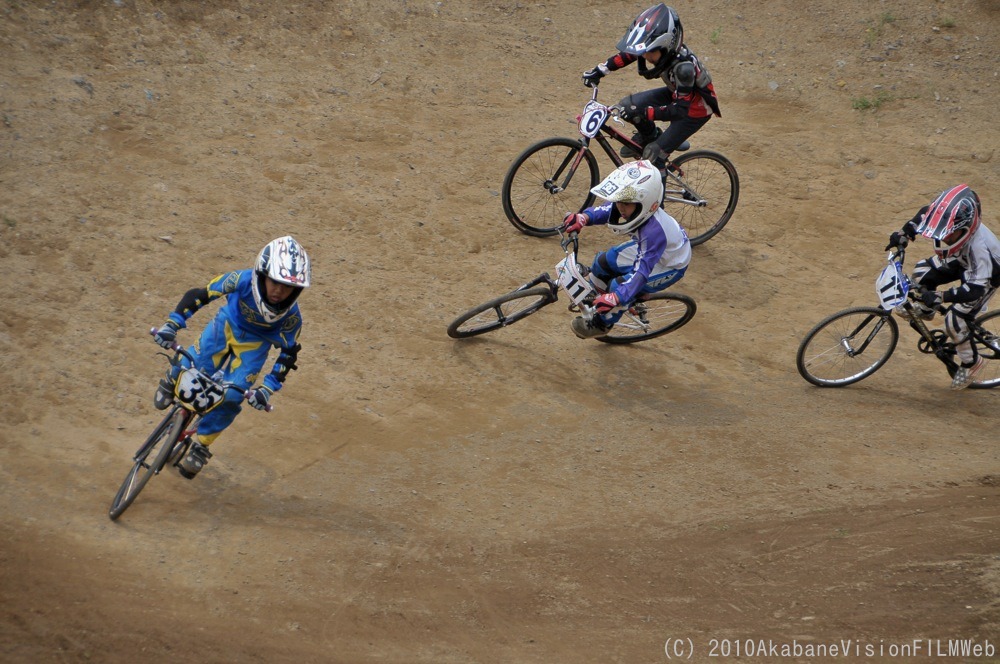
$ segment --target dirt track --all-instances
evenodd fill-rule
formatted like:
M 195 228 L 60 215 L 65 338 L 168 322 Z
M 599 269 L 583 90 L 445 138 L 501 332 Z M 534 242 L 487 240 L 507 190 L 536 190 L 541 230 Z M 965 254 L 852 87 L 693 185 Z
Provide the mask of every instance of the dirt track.
M 9 278 L 0 316 L 0 479 L 6 504 L 0 524 L 0 657 L 5 661 L 661 662 L 668 638 L 692 639 L 695 662 L 707 659 L 713 638 L 818 644 L 850 639 L 860 651 L 929 639 L 1000 640 L 998 392 L 950 393 L 942 366 L 918 352 L 907 330 L 887 368 L 857 386 L 835 391 L 812 389 L 794 371 L 796 343 L 817 320 L 839 308 L 870 303 L 886 235 L 944 187 L 966 181 L 983 196 L 987 224 L 999 231 L 996 158 L 1000 9 L 993 0 L 832 2 L 716 0 L 678 5 L 691 45 L 716 78 L 724 116 L 709 123 L 694 142 L 726 153 L 741 171 L 741 206 L 723 233 L 698 249 L 679 290 L 698 299 L 698 316 L 680 332 L 636 347 L 610 347 L 571 336 L 568 312 L 556 305 L 509 329 L 466 342 L 451 341 L 444 329 L 459 312 L 551 268 L 561 255 L 555 242 L 521 236 L 503 219 L 498 189 L 510 160 L 535 139 L 575 133 L 572 120 L 588 97 L 578 74 L 607 56 L 640 5 L 561 0 L 535 6 L 516 2 L 81 2 L 64 5 L 0 2 L 0 260 Z M 250 262 L 264 242 L 288 232 L 304 243 L 313 257 L 315 285 L 302 299 L 305 349 L 272 414 L 245 412 L 218 443 L 210 466 L 191 484 L 174 475 L 157 478 L 117 524 L 105 512 L 135 449 L 157 420 L 150 399 L 163 363 L 146 334 L 188 289 Z M 647 84 L 629 70 L 606 80 L 601 98 L 613 99 Z M 611 245 L 611 234 L 588 228 L 585 252 Z

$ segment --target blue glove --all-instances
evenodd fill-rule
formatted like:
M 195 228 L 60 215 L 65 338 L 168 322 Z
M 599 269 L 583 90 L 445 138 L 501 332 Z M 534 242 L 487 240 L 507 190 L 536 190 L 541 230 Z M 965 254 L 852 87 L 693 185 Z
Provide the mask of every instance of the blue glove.
M 153 336 L 154 341 L 164 349 L 171 350 L 176 340 L 176 335 L 180 327 L 174 320 L 169 320 L 155 332 Z
M 269 388 L 263 386 L 251 391 L 250 395 L 247 400 L 250 406 L 259 410 L 267 410 L 269 403 L 269 399 L 273 393 Z

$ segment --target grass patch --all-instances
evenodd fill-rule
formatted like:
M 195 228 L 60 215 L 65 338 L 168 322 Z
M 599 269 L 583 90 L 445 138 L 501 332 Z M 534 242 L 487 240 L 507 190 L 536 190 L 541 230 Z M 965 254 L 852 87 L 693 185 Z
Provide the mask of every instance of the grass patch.
M 898 19 L 890 12 L 885 12 L 872 21 L 865 31 L 865 42 L 867 46 L 871 47 L 877 39 L 881 37 L 884 33 L 886 25 L 893 23 Z
M 953 28 L 956 26 L 956 22 L 954 18 L 945 16 L 940 19 L 939 23 L 939 27 L 948 28 Z
M 864 96 L 852 99 L 852 108 L 855 110 L 878 110 L 884 104 L 893 98 L 888 92 L 881 91 L 872 97 Z
M 4 225 L 9 228 L 14 228 L 16 225 L 16 221 L 5 214 L 1 216 Z
M 717 44 L 721 35 L 722 30 L 721 27 L 717 27 L 712 30 L 709 36 L 710 42 L 713 44 Z

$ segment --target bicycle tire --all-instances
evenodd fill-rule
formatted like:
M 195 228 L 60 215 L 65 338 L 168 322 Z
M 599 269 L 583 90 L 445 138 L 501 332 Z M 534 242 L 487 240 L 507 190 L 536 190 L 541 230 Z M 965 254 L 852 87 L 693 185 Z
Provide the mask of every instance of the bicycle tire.
M 449 325 L 447 332 L 450 337 L 458 339 L 471 337 L 505 327 L 524 318 L 555 301 L 556 297 L 548 286 L 537 286 L 532 288 L 516 290 L 486 302 L 462 314 Z
M 797 369 L 803 378 L 814 385 L 822 387 L 841 387 L 853 384 L 871 375 L 886 363 L 897 345 L 899 334 L 898 324 L 890 312 L 876 307 L 854 307 L 833 314 L 824 319 L 809 331 L 800 344 L 796 356 Z M 856 341 L 855 346 L 846 346 L 852 340 Z
M 979 355 L 987 361 L 977 374 L 975 380 L 969 385 L 969 389 L 991 389 L 1000 385 L 1000 310 L 984 314 L 976 319 L 976 323 L 981 327 L 987 338 L 977 337 L 975 341 Z
M 167 414 L 134 456 L 134 464 L 122 483 L 109 509 L 109 518 L 114 521 L 130 506 L 152 477 L 160 472 L 174 448 L 178 438 L 183 433 L 184 427 L 190 416 L 183 408 L 175 407 L 173 411 Z M 149 457 L 153 456 L 153 462 L 147 463 Z
M 613 344 L 628 344 L 655 338 L 677 330 L 691 320 L 695 314 L 697 306 L 693 298 L 679 293 L 659 292 L 647 295 L 637 302 L 615 325 L 608 335 L 596 338 L 601 342 Z M 641 307 L 645 322 L 641 322 L 633 311 Z
M 739 178 L 735 167 L 727 157 L 714 151 L 696 150 L 681 154 L 671 162 L 680 170 L 680 175 L 667 175 L 664 197 L 665 208 L 680 224 L 686 231 L 692 246 L 702 244 L 720 232 L 730 220 L 737 206 L 740 191 Z M 704 203 L 697 206 L 676 201 L 681 199 L 691 200 L 693 196 Z M 677 186 L 683 182 L 683 190 Z
M 537 237 L 546 237 L 556 235 L 567 213 L 581 211 L 592 204 L 596 197 L 589 191 L 600 182 L 600 169 L 595 154 L 579 140 L 561 137 L 556 137 L 540 141 L 528 147 L 514 160 L 504 178 L 501 191 L 502 206 L 508 221 L 522 233 Z M 565 169 L 582 149 L 590 179 L 581 178 L 577 171 L 565 180 Z M 554 183 L 563 178 L 562 189 L 553 192 Z

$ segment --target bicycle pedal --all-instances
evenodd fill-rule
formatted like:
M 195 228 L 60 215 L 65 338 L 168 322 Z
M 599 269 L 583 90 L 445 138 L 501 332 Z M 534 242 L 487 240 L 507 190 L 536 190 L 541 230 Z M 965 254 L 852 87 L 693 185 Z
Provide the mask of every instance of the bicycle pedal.
M 574 313 L 578 313 L 581 311 L 580 310 L 579 306 L 575 303 L 571 303 L 568 307 L 568 311 Z

